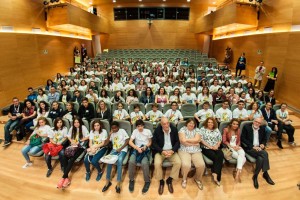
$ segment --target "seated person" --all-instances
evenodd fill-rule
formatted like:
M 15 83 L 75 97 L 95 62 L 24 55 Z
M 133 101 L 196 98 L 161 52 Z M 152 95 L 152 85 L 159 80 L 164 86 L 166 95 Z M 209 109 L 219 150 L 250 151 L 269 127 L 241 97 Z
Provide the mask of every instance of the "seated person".
M 113 119 L 116 120 L 129 120 L 130 118 L 129 114 L 128 113 L 124 108 L 122 103 L 121 102 L 117 104 L 117 110 L 114 111 L 113 115 Z
M 178 111 L 178 104 L 176 102 L 172 102 L 171 105 L 171 109 L 170 109 L 166 112 L 164 116 L 167 118 L 168 118 L 169 122 L 172 122 L 177 125 L 179 121 L 183 121 L 183 117 L 181 112 L 180 111 L 179 109 Z
M 136 123 L 137 120 L 144 120 L 146 119 L 144 114 L 140 111 L 140 107 L 137 103 L 135 106 L 134 104 L 134 111 L 130 113 L 131 123 L 132 125 Z
M 48 101 L 51 105 L 54 101 L 59 101 L 59 98 L 60 96 L 58 92 L 57 93 L 55 87 L 51 87 L 50 90 L 49 94 L 48 95 Z
M 91 122 L 92 119 L 95 118 L 95 111 L 94 106 L 90 103 L 89 103 L 87 98 L 85 98 L 87 97 L 83 98 L 82 103 L 79 108 L 78 112 L 78 116 L 82 119 L 86 119 L 89 122 Z
M 59 98 L 59 101 L 64 103 L 65 104 L 71 100 L 71 96 L 70 96 L 65 88 L 63 88 L 61 92 L 61 94 Z
M 245 108 L 245 104 L 244 102 L 240 100 L 238 103 L 238 107 L 233 110 L 233 118 L 235 118 L 239 120 L 240 121 L 245 121 L 249 120 L 249 116 L 247 110 Z
M 267 102 L 265 106 L 261 109 L 262 114 L 268 125 L 271 129 L 277 132 L 277 146 L 281 149 L 283 149 L 282 144 L 281 142 L 283 129 L 281 121 L 278 121 L 276 114 L 272 106 L 271 102 Z M 268 133 L 267 136 L 267 143 L 268 141 L 271 133 Z
M 163 114 L 159 109 L 158 111 L 158 106 L 155 102 L 153 105 L 152 103 L 152 110 L 146 113 L 146 119 L 153 123 L 154 125 L 158 124 L 156 123 L 159 122 L 161 118 L 163 115 Z
M 202 109 L 195 113 L 194 116 L 196 120 L 200 123 L 204 122 L 208 117 L 213 117 L 214 119 L 215 115 L 212 109 L 210 109 L 210 105 L 209 102 L 204 102 L 202 106 Z
M 252 178 L 254 186 L 257 190 L 259 187 L 258 180 L 257 180 L 259 172 L 263 170 L 263 177 L 267 182 L 268 184 L 273 185 L 275 184 L 270 177 L 268 173 L 268 171 L 270 168 L 268 154 L 266 150 L 265 152 L 265 147 L 267 140 L 264 128 L 260 128 L 261 122 L 262 124 L 262 119 L 260 118 L 256 118 L 253 122 L 253 124 L 249 124 L 244 126 L 242 130 L 241 137 L 241 141 L 242 147 L 245 151 L 246 153 L 255 158 L 256 158 L 256 166 L 254 172 L 254 174 Z
M 79 105 L 82 101 L 83 96 L 81 94 L 79 90 L 75 90 L 73 94 L 73 97 L 71 101 L 73 102 L 77 102 Z
M 292 122 L 289 116 L 287 109 L 287 105 L 286 103 L 282 103 L 280 106 L 280 109 L 277 110 L 276 113 L 277 118 L 282 124 L 284 131 L 285 129 L 288 136 L 288 143 L 291 145 L 296 146 L 296 143 L 294 141 L 294 136 L 295 128 L 291 125 Z
M 93 89 L 89 88 L 88 90 L 88 94 L 84 97 L 88 98 L 88 102 L 90 103 L 94 103 L 97 104 L 98 102 L 98 96 L 94 91 Z
M 53 120 L 57 118 L 57 117 L 61 117 L 62 112 L 63 112 L 62 108 L 60 108 L 58 102 L 56 101 L 55 100 L 52 104 L 51 108 L 49 112 L 48 117 L 52 119 Z
M 115 188 L 116 189 L 116 193 L 120 193 L 121 191 L 122 171 L 123 161 L 127 153 L 128 149 L 129 136 L 125 130 L 120 128 L 119 123 L 115 121 L 113 121 L 111 125 L 111 131 L 108 137 L 108 140 L 112 142 L 112 146 L 113 148 L 111 152 L 110 151 L 110 155 L 118 155 L 118 159 L 116 163 L 117 167 L 117 184 Z M 111 181 L 111 176 L 112 164 L 107 164 L 106 177 L 106 185 L 103 187 L 102 192 L 103 192 L 107 191 L 112 184 Z
M 27 99 L 33 102 L 36 102 L 37 100 L 37 95 L 34 91 L 32 87 L 30 87 L 28 88 L 29 96 L 28 94 Z
M 188 103 L 196 104 L 197 100 L 197 98 L 195 94 L 193 93 L 191 93 L 191 87 L 187 86 L 189 87 L 186 87 L 186 93 L 183 94 L 181 99 L 183 104 Z
M 129 145 L 134 149 L 131 154 L 130 156 L 129 163 L 129 191 L 133 193 L 134 189 L 135 181 L 134 181 L 136 173 L 135 174 L 136 168 L 136 164 L 140 162 L 142 167 L 141 167 L 143 171 L 144 181 L 145 182 L 142 190 L 142 194 L 148 193 L 147 192 L 150 186 L 150 176 L 149 169 L 150 165 L 149 161 L 150 153 L 150 149 L 152 142 L 152 134 L 150 130 L 144 128 L 144 124 L 143 120 L 139 119 L 136 122 L 136 129 L 133 131 L 129 141 Z
M 178 178 L 181 165 L 181 161 L 177 153 L 178 149 L 179 149 L 180 145 L 177 128 L 170 124 L 166 117 L 162 117 L 160 124 L 155 130 L 153 135 L 152 144 L 152 151 L 154 158 L 154 166 L 156 178 L 160 181 L 158 193 L 161 195 L 163 194 L 165 182 L 163 178 L 162 164 L 165 159 L 168 159 L 172 164 L 172 168 L 169 176 L 166 181 L 167 182 L 169 193 L 173 193 L 174 191 L 172 183 L 172 180 Z
M 221 88 L 219 88 L 216 93 L 215 92 L 212 96 L 213 102 L 212 101 L 213 106 L 214 106 L 219 103 L 223 103 L 227 98 L 226 97 L 223 93 L 223 89 Z
M 229 105 L 229 101 L 227 100 L 226 100 L 222 103 L 222 107 L 217 110 L 216 113 L 216 118 L 219 123 L 224 122 L 229 122 L 232 118 L 232 113 L 230 109 L 228 109 Z
M 146 104 L 150 103 L 154 103 L 155 99 L 155 96 L 154 96 L 152 91 L 150 87 L 147 87 L 145 92 L 142 92 L 142 94 L 139 101 L 142 103 Z

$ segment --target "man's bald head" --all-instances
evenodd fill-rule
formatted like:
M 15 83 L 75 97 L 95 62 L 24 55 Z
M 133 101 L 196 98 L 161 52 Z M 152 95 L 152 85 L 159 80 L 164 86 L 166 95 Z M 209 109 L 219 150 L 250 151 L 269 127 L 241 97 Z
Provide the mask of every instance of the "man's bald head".
M 161 123 L 162 129 L 166 132 L 168 132 L 170 127 L 169 119 L 167 117 L 163 116 L 161 119 Z

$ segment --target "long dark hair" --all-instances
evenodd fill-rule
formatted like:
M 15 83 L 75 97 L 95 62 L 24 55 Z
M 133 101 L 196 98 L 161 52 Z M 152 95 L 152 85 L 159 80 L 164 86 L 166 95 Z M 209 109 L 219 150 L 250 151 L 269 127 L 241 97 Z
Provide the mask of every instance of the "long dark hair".
M 62 121 L 62 125 L 61 130 L 65 127 L 65 122 L 62 120 L 63 119 L 58 117 L 54 120 L 53 127 L 54 125 L 54 129 L 52 130 L 58 131 L 59 129 L 57 125 L 59 121 Z
M 100 120 L 96 119 L 98 120 L 94 120 L 92 123 L 92 127 L 93 133 L 95 131 L 94 126 L 96 123 L 99 123 L 100 127 L 99 132 L 100 135 L 101 133 L 103 128 L 103 124 Z
M 40 105 L 42 102 L 45 106 L 45 110 L 46 112 L 49 111 L 49 105 L 44 101 L 40 101 L 39 104 L 39 113 L 42 114 L 42 110 Z
M 83 138 L 82 127 L 84 125 L 82 119 L 78 117 L 74 117 L 72 125 L 72 129 L 71 138 L 74 139 L 76 138 L 77 130 L 77 129 L 74 125 L 74 124 L 76 120 L 78 121 L 80 125 L 79 126 L 79 139 L 82 139 Z

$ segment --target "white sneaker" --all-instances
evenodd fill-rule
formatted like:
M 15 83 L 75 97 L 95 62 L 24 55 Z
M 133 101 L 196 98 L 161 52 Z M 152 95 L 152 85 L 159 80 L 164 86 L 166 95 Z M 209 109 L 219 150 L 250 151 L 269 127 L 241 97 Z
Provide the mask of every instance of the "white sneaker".
M 32 166 L 32 162 L 28 163 L 27 163 L 21 167 L 24 169 L 28 167 Z
M 184 188 L 185 189 L 187 185 L 187 181 L 186 180 L 182 180 L 182 188 Z

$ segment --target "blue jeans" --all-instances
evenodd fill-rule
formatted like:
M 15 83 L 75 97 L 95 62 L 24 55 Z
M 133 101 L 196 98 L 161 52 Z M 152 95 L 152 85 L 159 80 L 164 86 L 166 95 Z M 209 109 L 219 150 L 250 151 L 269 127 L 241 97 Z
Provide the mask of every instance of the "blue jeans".
M 12 132 L 13 130 L 19 122 L 20 120 L 20 118 L 15 119 L 17 120 L 12 120 L 10 119 L 5 125 L 4 129 L 5 137 L 5 141 L 7 142 L 11 142 L 12 138 L 12 135 L 10 134 L 11 130 Z
M 42 150 L 41 145 L 37 146 L 33 146 L 33 147 L 30 145 L 25 145 L 22 149 L 21 151 L 23 155 L 27 162 L 30 162 L 30 159 L 28 153 L 32 154 L 33 155 L 41 151 Z
M 64 149 L 63 149 L 58 153 L 60 164 L 61 164 L 61 168 L 62 168 L 64 163 L 64 159 L 66 159 L 64 153 Z M 48 169 L 52 169 L 51 160 L 52 160 L 52 156 L 50 155 L 45 154 L 45 159 Z
M 113 149 L 110 154 L 113 155 L 118 155 L 118 159 L 116 163 L 117 165 L 117 181 L 120 182 L 121 182 L 122 176 L 122 169 L 123 161 L 127 153 L 127 152 L 122 151 L 119 153 L 115 150 Z M 112 178 L 110 178 L 111 176 L 112 164 L 108 164 L 107 167 L 106 180 L 110 180 Z
M 267 142 L 269 142 L 269 141 L 271 134 L 272 130 L 271 127 L 267 126 L 266 125 L 265 129 Z
M 90 171 L 90 163 L 97 169 L 98 173 L 101 173 L 101 168 L 99 162 L 99 160 L 103 157 L 107 150 L 107 148 L 103 147 L 105 148 L 103 148 L 98 152 L 94 155 L 92 156 L 90 156 L 87 154 L 84 160 L 85 168 L 86 168 L 86 172 L 89 173 Z

